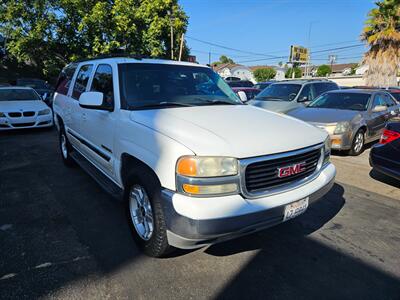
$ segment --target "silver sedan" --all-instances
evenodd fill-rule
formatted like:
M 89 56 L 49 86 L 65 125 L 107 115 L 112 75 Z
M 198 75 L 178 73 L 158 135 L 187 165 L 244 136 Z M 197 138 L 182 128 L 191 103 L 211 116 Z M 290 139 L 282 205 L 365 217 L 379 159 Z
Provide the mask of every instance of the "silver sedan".
M 359 155 L 363 150 L 365 144 L 379 139 L 387 121 L 393 118 L 400 116 L 400 104 L 388 93 L 382 90 L 369 90 L 352 89 L 348 90 L 339 90 L 327 92 L 316 99 L 307 107 L 294 110 L 287 114 L 307 122 L 328 132 L 330 136 L 331 140 L 332 149 L 349 151 L 349 155 Z

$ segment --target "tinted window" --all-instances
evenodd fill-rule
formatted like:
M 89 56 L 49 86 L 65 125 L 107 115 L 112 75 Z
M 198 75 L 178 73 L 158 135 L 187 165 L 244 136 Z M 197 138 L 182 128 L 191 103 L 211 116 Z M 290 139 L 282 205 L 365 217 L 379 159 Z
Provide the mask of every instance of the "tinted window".
M 34 90 L 28 89 L 0 89 L 0 101 L 14 101 L 35 100 L 40 100 L 40 99 L 38 95 Z
M 398 101 L 400 101 L 400 93 L 392 93 L 391 95 Z
M 77 75 L 74 86 L 72 96 L 73 98 L 78 99 L 83 92 L 85 92 L 87 85 L 92 69 L 92 65 L 85 65 L 80 68 L 80 69 Z
M 374 100 L 372 105 L 372 109 L 373 108 L 377 106 L 387 106 L 387 105 L 384 99 L 384 95 L 380 94 L 376 94 L 378 95 L 375 95 Z
M 390 107 L 396 105 L 395 101 L 387 94 L 385 96 L 384 94 L 384 99 L 386 103 L 387 106 Z
M 56 86 L 56 91 L 57 93 L 67 95 L 71 82 L 77 66 L 76 65 L 72 65 L 63 69 L 59 76 Z
M 304 98 L 304 97 L 308 97 L 306 98 L 311 101 L 313 98 L 312 93 L 311 86 L 312 85 L 308 84 L 304 86 L 300 94 L 298 99 L 300 99 L 300 100 Z
M 315 83 L 313 84 L 315 93 L 315 97 L 317 97 L 327 91 L 339 89 L 338 88 L 335 83 Z
M 354 93 L 327 93 L 320 96 L 311 103 L 308 107 L 333 109 L 352 110 L 363 111 L 367 109 L 370 96 L 370 94 Z
M 114 92 L 113 87 L 112 66 L 103 64 L 98 66 L 95 74 L 94 75 L 92 83 L 91 90 L 92 91 L 102 92 L 104 96 L 103 105 L 110 107 L 114 107 Z
M 230 85 L 228 86 L 235 87 L 253 87 L 253 83 L 249 81 L 232 81 L 228 83 Z
M 297 84 L 272 84 L 259 93 L 256 97 L 257 100 L 274 101 L 272 100 L 281 101 L 290 101 L 294 99 L 297 95 L 301 87 L 301 85 Z
M 169 102 L 172 105 L 208 105 L 212 104 L 216 101 L 229 104 L 242 104 L 237 96 L 221 77 L 212 70 L 208 68 L 177 65 L 157 64 L 149 64 L 141 63 L 139 64 L 120 64 L 119 67 L 121 103 L 122 108 L 129 109 L 137 109 L 146 106 L 168 105 Z

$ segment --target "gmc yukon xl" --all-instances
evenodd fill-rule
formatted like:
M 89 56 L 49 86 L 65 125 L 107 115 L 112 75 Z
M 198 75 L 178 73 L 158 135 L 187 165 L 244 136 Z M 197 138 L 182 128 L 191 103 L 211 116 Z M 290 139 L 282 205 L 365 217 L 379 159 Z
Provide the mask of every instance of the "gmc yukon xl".
M 226 83 L 209 67 L 191 63 L 162 60 L 115 58 L 96 59 L 70 64 L 61 71 L 54 97 L 54 119 L 59 132 L 59 142 L 62 159 L 67 166 L 79 165 L 113 196 L 125 202 L 128 219 L 137 244 L 147 255 L 158 257 L 165 255 L 172 248 L 194 249 L 264 229 L 296 217 L 305 211 L 307 207 L 327 193 L 334 183 L 335 168 L 330 162 L 330 146 L 327 133 L 296 119 L 244 104 Z

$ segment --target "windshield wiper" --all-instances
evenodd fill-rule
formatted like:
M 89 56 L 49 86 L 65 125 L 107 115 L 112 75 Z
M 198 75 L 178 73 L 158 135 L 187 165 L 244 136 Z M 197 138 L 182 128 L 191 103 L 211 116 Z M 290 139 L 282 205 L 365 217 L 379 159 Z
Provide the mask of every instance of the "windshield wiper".
M 165 101 L 163 102 L 155 103 L 151 103 L 139 106 L 132 106 L 131 109 L 142 109 L 150 108 L 169 107 L 192 107 L 193 105 L 187 103 L 173 102 L 169 102 Z

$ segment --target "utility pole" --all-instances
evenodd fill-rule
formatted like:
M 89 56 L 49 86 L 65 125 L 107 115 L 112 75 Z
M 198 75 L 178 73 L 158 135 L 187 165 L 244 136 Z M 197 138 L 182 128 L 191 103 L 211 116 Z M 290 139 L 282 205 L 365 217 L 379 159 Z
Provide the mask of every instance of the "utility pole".
M 209 66 L 211 66 L 211 51 L 209 51 L 208 59 L 209 63 Z
M 333 71 L 332 67 L 333 69 L 333 64 L 335 63 L 337 59 L 337 55 L 329 55 L 329 59 L 331 70 L 331 74 L 329 75 L 331 75 Z
M 182 33 L 181 37 L 180 46 L 179 57 L 179 61 L 181 61 L 183 49 L 184 37 L 184 33 Z
M 171 41 L 170 40 L 171 47 L 171 60 L 175 59 L 174 58 L 174 44 L 173 46 L 174 42 L 174 36 L 173 27 L 173 23 L 174 17 L 173 19 L 172 13 L 169 9 L 167 12 L 168 16 L 169 14 L 170 20 L 170 33 Z

